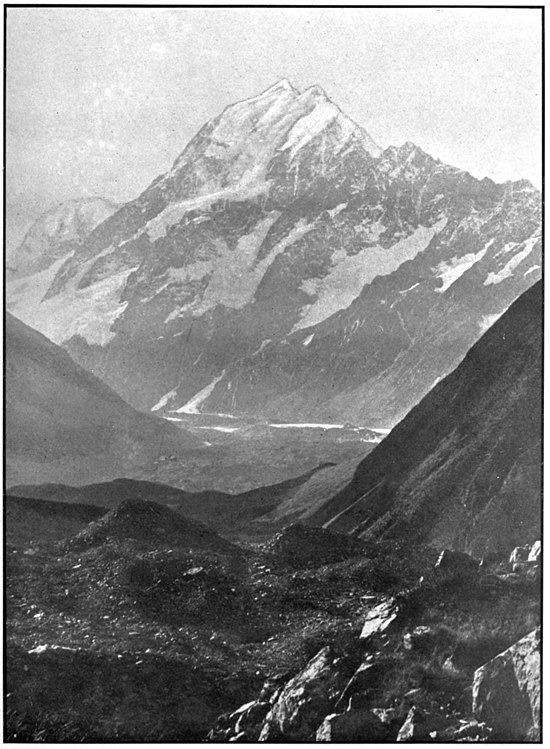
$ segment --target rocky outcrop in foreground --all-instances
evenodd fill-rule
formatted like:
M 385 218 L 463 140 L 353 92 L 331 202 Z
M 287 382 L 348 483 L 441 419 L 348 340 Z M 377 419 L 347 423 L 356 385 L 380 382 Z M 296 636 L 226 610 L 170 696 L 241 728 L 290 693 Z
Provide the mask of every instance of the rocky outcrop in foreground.
M 508 572 L 506 563 L 499 563 L 493 575 L 500 586 L 498 593 L 487 587 L 487 565 L 464 555 L 444 550 L 430 574 L 421 578 L 414 590 L 395 598 L 371 596 L 372 604 L 361 633 L 354 644 L 343 650 L 326 645 L 297 673 L 265 684 L 258 699 L 220 717 L 208 736 L 209 741 L 263 742 L 311 741 L 326 742 L 379 741 L 386 742 L 537 741 L 540 737 L 540 628 L 534 630 L 475 670 L 475 664 L 490 653 L 491 646 L 471 645 L 466 640 L 458 641 L 452 632 L 440 624 L 413 625 L 434 610 L 435 594 L 439 593 L 441 612 L 452 598 L 492 598 L 495 602 L 522 586 L 528 596 L 532 581 L 529 575 Z M 452 653 L 444 663 L 443 677 L 432 672 L 428 699 L 425 685 L 407 691 L 389 705 L 383 695 L 391 693 L 388 667 L 388 654 L 405 653 L 403 664 L 422 664 L 448 650 Z M 462 695 L 462 702 L 447 701 L 453 689 Z M 527 556 L 540 550 L 540 541 L 526 549 Z M 404 677 L 402 688 L 408 683 Z
M 500 736 L 509 740 L 525 740 L 540 741 L 541 706 L 540 701 L 541 686 L 540 679 L 540 628 L 538 628 L 476 671 L 473 684 L 473 711 L 477 718 L 490 724 Z

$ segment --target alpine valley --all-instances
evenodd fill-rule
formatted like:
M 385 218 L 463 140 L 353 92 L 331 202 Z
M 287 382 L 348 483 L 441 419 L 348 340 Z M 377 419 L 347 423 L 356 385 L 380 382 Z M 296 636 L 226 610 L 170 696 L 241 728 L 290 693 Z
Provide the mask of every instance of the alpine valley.
M 540 193 L 526 180 L 497 184 L 440 162 L 412 143 L 382 149 L 317 86 L 301 92 L 285 79 L 253 98 L 230 105 L 196 134 L 166 173 L 156 178 L 138 198 L 120 206 L 99 197 L 65 202 L 36 220 L 19 247 L 8 253 L 6 335 L 5 660 L 5 740 L 16 742 L 511 742 L 541 742 L 541 439 L 543 298 Z

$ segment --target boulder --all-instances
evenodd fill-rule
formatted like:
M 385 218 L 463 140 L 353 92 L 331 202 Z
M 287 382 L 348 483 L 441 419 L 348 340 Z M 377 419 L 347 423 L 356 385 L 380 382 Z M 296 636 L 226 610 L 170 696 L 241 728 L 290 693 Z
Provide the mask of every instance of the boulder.
M 346 705 L 352 697 L 359 695 L 363 695 L 377 686 L 384 672 L 384 668 L 381 664 L 374 661 L 368 661 L 361 664 L 355 672 L 344 688 L 335 706 L 337 708 Z
M 270 707 L 268 702 L 253 701 L 243 705 L 230 714 L 226 713 L 219 717 L 214 727 L 210 732 L 207 737 L 209 741 L 257 741 L 263 724 L 263 721 Z
M 346 680 L 341 668 L 341 659 L 336 658 L 330 646 L 326 646 L 304 668 L 282 688 L 277 700 L 272 706 L 266 717 L 258 741 L 303 741 L 314 740 L 317 729 L 327 714 L 331 713 L 337 698 Z
M 429 713 L 414 705 L 410 710 L 405 721 L 399 730 L 396 741 L 399 742 L 411 742 L 428 741 L 433 740 L 437 732 L 449 729 L 452 726 L 453 720 L 447 717 L 436 713 Z
M 368 612 L 360 637 L 361 640 L 367 641 L 384 632 L 394 623 L 397 618 L 399 613 L 399 609 L 394 599 L 390 598 L 384 600 Z
M 320 742 L 388 742 L 395 741 L 398 725 L 395 724 L 395 720 L 386 720 L 374 710 L 348 709 L 345 713 L 327 715 L 317 731 L 315 741 Z
M 540 558 L 542 550 L 541 540 L 537 540 L 532 546 L 529 553 L 528 560 L 526 561 L 533 562 L 540 562 Z
M 513 565 L 519 562 L 524 562 L 528 560 L 531 549 L 530 543 L 525 545 L 515 547 L 510 556 L 509 561 L 510 565 Z
M 262 727 L 263 721 L 269 710 L 270 706 L 268 702 L 261 702 L 255 701 L 247 705 L 244 711 L 241 707 L 241 711 L 235 726 L 235 731 L 238 733 L 244 732 L 249 740 L 256 741 L 259 736 Z
M 435 570 L 448 572 L 452 572 L 460 574 L 469 575 L 476 574 L 479 570 L 479 560 L 475 559 L 466 553 L 444 549 L 441 553 L 434 567 Z
M 516 741 L 540 741 L 540 628 L 538 628 L 478 669 L 474 675 L 472 689 L 473 713 L 478 720 L 485 722 L 494 729 L 497 740 Z
M 267 701 L 273 703 L 275 702 L 276 698 L 284 684 L 293 676 L 293 671 L 286 671 L 277 673 L 268 677 L 265 681 L 263 685 L 258 699 L 263 702 Z
M 428 649 L 433 645 L 435 638 L 435 634 L 433 628 L 421 625 L 416 627 L 411 631 L 404 634 L 403 639 L 403 644 L 406 650 L 416 650 L 420 651 Z

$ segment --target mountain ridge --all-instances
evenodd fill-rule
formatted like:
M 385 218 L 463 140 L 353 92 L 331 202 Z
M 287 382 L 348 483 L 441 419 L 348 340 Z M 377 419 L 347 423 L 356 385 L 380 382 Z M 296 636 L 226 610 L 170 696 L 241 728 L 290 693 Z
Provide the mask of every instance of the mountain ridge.
M 285 80 L 257 96 L 229 106 L 197 132 L 166 174 L 94 229 L 76 249 L 43 272 L 15 282 L 8 289 L 8 308 L 64 346 L 79 363 L 90 369 L 141 410 L 157 408 L 162 416 L 184 408 L 199 395 L 205 411 L 299 418 L 308 421 L 343 419 L 368 426 L 390 428 L 428 391 L 435 380 L 452 370 L 487 326 L 540 276 L 540 194 L 525 181 L 497 185 L 435 160 L 412 143 L 369 151 L 357 127 L 316 86 L 299 93 Z
M 5 321 L 6 359 L 6 483 L 37 483 L 50 480 L 84 483 L 92 479 L 138 473 L 148 465 L 153 469 L 156 461 L 163 453 L 173 451 L 183 457 L 187 450 L 200 446 L 201 442 L 192 435 L 152 416 L 137 412 L 104 383 L 72 361 L 68 354 L 42 335 L 7 313 Z

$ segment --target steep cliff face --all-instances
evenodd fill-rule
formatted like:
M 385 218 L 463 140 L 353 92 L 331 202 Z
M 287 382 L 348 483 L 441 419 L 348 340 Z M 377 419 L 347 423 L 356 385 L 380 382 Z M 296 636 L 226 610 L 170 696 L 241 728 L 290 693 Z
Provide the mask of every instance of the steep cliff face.
M 186 450 L 202 444 L 191 435 L 157 418 L 135 411 L 105 384 L 73 362 L 66 352 L 12 316 L 7 314 L 5 329 L 6 355 L 6 481 L 8 485 L 15 483 L 38 483 L 46 481 L 63 481 L 74 484 L 132 475 L 155 466 L 155 462 L 163 455 L 175 453 L 183 460 Z
M 15 280 L 8 289 L 8 307 L 23 320 L 41 330 L 138 407 L 165 413 L 182 409 L 256 414 L 306 420 L 347 420 L 381 428 L 392 426 L 430 389 L 434 381 L 451 371 L 486 328 L 527 288 L 540 277 L 540 194 L 526 181 L 497 185 L 436 161 L 412 143 L 382 150 L 316 86 L 299 93 L 287 80 L 250 99 L 228 107 L 199 131 L 166 174 L 159 177 L 139 196 L 97 226 L 86 239 L 40 271 Z
M 336 530 L 352 533 L 364 538 L 407 538 L 468 551 L 477 555 L 493 551 L 503 551 L 521 543 L 532 542 L 540 536 L 541 514 L 541 381 L 542 285 L 541 281 L 521 296 L 473 347 L 455 371 L 436 386 L 358 467 L 350 484 L 309 518 L 309 522 Z

